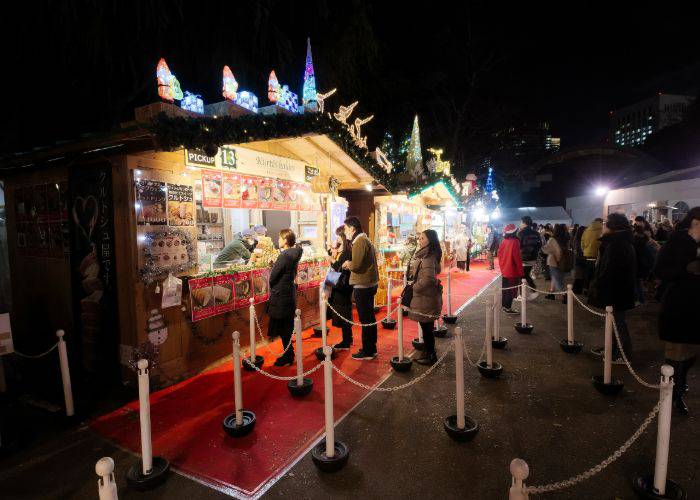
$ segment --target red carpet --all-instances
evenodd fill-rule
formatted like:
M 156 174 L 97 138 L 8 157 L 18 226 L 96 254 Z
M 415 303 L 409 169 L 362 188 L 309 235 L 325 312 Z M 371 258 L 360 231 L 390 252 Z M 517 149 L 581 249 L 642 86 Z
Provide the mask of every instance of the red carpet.
M 304 453 L 323 431 L 324 422 L 323 401 L 323 368 L 311 375 L 315 385 L 312 394 L 302 399 L 293 399 L 288 393 L 285 382 L 272 380 L 257 373 L 243 372 L 243 406 L 255 412 L 257 419 L 255 430 L 244 438 L 232 440 L 222 429 L 222 419 L 233 411 L 232 365 L 229 361 L 183 382 L 151 395 L 152 434 L 154 454 L 167 458 L 177 470 L 229 494 L 252 495 L 261 493 L 298 458 Z M 368 385 L 375 384 L 392 371 L 388 360 L 396 354 L 396 331 L 379 329 L 378 358 L 374 361 L 357 362 L 349 358 L 352 351 L 341 351 L 334 363 L 351 377 Z M 103 436 L 136 453 L 140 453 L 140 441 L 137 400 L 118 410 L 94 420 L 90 425 Z M 476 263 L 469 274 L 452 274 L 453 312 L 490 283 L 498 274 L 487 270 L 483 264 Z M 336 420 L 340 419 L 365 397 L 366 391 L 346 381 L 334 373 L 334 406 Z M 294 367 L 279 369 L 270 366 L 277 352 L 281 351 L 280 342 L 275 342 L 271 349 L 260 348 L 257 352 L 266 356 L 265 370 L 282 375 L 294 375 Z M 320 339 L 307 339 L 310 331 L 304 333 L 305 370 L 318 363 L 313 352 L 321 343 Z M 406 319 L 404 326 L 405 353 L 412 352 L 411 340 L 417 336 L 417 324 Z M 329 339 L 330 344 L 340 340 L 340 330 L 332 328 Z M 360 328 L 354 328 L 355 348 L 360 345 Z

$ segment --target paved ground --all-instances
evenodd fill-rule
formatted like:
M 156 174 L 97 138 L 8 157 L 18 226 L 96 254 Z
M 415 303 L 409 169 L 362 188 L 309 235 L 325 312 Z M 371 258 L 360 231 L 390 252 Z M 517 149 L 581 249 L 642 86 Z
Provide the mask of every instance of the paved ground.
M 478 420 L 482 430 L 473 442 L 460 444 L 451 441 L 441 428 L 444 417 L 454 412 L 454 359 L 451 354 L 427 379 L 405 391 L 372 394 L 336 428 L 336 436 L 352 448 L 347 468 L 331 476 L 319 473 L 308 454 L 265 494 L 271 498 L 420 498 L 505 499 L 510 481 L 508 463 L 517 456 L 529 462 L 531 474 L 528 484 L 541 484 L 564 479 L 583 471 L 607 457 L 635 431 L 658 400 L 658 393 L 638 385 L 622 366 L 614 367 L 614 373 L 625 380 L 625 391 L 614 399 L 597 394 L 590 382 L 591 375 L 602 372 L 602 361 L 586 351 L 602 337 L 602 321 L 576 306 L 575 326 L 587 348 L 576 357 L 562 353 L 557 341 L 565 335 L 565 306 L 538 298 L 528 309 L 535 331 L 531 336 L 518 335 L 509 325 L 517 319 L 502 315 L 502 333 L 510 339 L 507 351 L 496 351 L 496 360 L 505 366 L 501 380 L 484 380 L 474 368 L 466 367 L 467 414 Z M 21 499 L 96 498 L 94 460 L 107 454 L 116 459 L 120 498 L 214 499 L 227 497 L 174 473 L 164 486 L 146 495 L 128 491 L 124 483 L 125 470 L 136 458 L 115 448 L 85 428 L 46 432 L 25 449 L 0 460 L 0 488 L 3 498 Z M 567 491 L 537 497 L 555 499 L 591 499 L 634 498 L 629 478 L 653 469 L 656 420 L 645 434 L 615 463 L 595 477 Z M 690 499 L 700 497 L 700 431 L 697 417 L 674 416 L 669 476 L 684 486 Z M 662 351 L 654 331 L 657 305 L 649 304 L 631 312 L 629 321 L 635 347 L 635 365 L 646 380 L 657 381 Z M 467 332 L 470 355 L 477 357 L 482 345 L 484 299 L 483 295 L 465 311 L 459 322 Z M 699 376 L 691 372 L 688 404 L 700 415 Z M 395 374 L 386 385 L 400 384 L 426 369 L 415 365 L 411 374 Z M 451 339 L 438 340 L 440 351 L 450 346 Z

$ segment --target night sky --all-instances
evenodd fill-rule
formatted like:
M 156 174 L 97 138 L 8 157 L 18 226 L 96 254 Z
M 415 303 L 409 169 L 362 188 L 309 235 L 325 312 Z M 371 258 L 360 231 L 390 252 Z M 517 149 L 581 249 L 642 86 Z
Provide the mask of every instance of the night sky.
M 311 36 L 318 91 L 338 87 L 340 92 L 327 103 L 330 109 L 359 99 L 358 116 L 376 115 L 366 127 L 372 149 L 386 129 L 403 136 L 416 112 L 420 115 L 423 146 L 442 147 L 463 162 L 480 149 L 491 132 L 514 123 L 548 121 L 564 147 L 600 141 L 606 136 L 608 111 L 660 91 L 696 94 L 700 84 L 700 55 L 696 19 L 683 3 L 661 2 L 641 7 L 638 2 L 577 2 L 575 11 L 567 10 L 562 2 L 512 3 L 472 2 L 456 7 L 450 2 L 429 2 L 430 7 L 411 7 L 408 2 L 326 1 L 197 2 L 144 0 L 137 2 L 25 2 L 9 16 L 2 32 L 4 109 L 0 151 L 12 152 L 110 128 L 133 117 L 133 107 L 157 100 L 155 65 L 162 55 L 185 89 L 202 94 L 206 104 L 221 100 L 221 67 L 228 63 L 242 88 L 255 92 L 265 106 L 268 71 L 274 68 L 280 81 L 301 94 L 306 36 Z

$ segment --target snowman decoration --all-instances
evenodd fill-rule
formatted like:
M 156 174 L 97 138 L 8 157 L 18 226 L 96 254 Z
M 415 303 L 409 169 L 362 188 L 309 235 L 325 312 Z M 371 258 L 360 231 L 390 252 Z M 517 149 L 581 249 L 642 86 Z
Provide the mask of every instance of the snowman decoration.
M 148 327 L 147 329 L 149 342 L 155 346 L 160 346 L 167 340 L 168 334 L 168 329 L 161 314 L 158 309 L 151 310 L 151 315 L 148 320 Z

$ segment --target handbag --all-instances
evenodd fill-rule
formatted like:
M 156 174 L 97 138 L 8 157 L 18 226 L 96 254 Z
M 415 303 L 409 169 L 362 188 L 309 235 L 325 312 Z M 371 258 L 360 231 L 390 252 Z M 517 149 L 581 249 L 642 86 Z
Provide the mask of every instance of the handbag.
M 323 283 L 331 287 L 335 287 L 337 285 L 342 273 L 333 269 L 329 266 L 326 276 Z
M 411 302 L 413 297 L 413 279 L 418 275 L 422 260 L 419 260 L 416 270 L 412 278 L 411 282 L 407 282 L 402 291 L 401 296 L 401 305 L 405 307 L 410 307 Z M 409 266 L 410 268 L 410 261 Z

